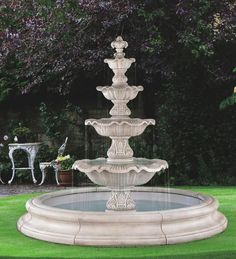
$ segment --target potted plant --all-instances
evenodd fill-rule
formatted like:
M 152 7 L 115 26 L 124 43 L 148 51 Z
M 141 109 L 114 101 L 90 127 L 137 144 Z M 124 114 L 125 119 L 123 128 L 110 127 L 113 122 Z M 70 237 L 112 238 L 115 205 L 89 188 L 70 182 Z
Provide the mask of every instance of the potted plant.
M 14 141 L 21 143 L 33 142 L 35 138 L 35 135 L 30 128 L 23 126 L 22 125 L 20 122 L 19 125 L 17 127 L 12 130 L 12 134 L 14 137 Z
M 56 159 L 57 167 L 58 165 L 59 177 L 61 182 L 60 185 L 65 186 L 71 186 L 73 183 L 73 173 L 72 166 L 74 162 L 74 158 L 73 160 L 69 155 L 65 156 L 61 156 Z

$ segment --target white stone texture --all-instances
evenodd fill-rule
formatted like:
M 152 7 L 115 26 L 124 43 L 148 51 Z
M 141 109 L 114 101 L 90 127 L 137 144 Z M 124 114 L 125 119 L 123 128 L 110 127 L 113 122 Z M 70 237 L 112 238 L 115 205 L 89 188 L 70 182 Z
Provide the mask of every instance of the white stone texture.
M 134 99 L 140 91 L 144 91 L 142 86 L 129 86 L 127 82 L 127 78 L 125 74 L 135 60 L 134 58 L 126 58 L 123 49 L 128 47 L 128 43 L 119 36 L 110 45 L 117 51 L 114 55 L 114 59 L 105 59 L 104 62 L 113 70 L 114 74 L 111 86 L 98 86 L 97 90 L 102 92 L 105 98 L 112 101 L 114 105 L 110 111 L 111 118 L 89 119 L 85 120 L 85 125 L 89 125 L 93 126 L 98 134 L 105 137 L 109 137 L 112 141 L 107 153 L 108 158 L 89 160 L 79 160 L 75 162 L 73 169 L 83 172 L 95 183 L 99 185 L 107 186 L 111 189 L 112 193 L 107 204 L 107 209 L 116 211 L 123 210 L 134 210 L 135 204 L 130 193 L 130 189 L 137 185 L 141 185 L 146 183 L 153 177 L 156 172 L 160 173 L 169 166 L 166 161 L 155 159 L 151 160 L 135 158 L 133 157 L 134 153 L 129 144 L 129 138 L 137 136 L 143 133 L 147 126 L 151 125 L 155 125 L 155 120 L 151 119 L 129 118 L 131 112 L 127 105 L 129 101 Z
M 115 163 L 117 164 L 110 163 L 104 158 L 96 158 L 98 159 L 91 160 L 87 159 L 76 161 L 74 165 L 73 164 L 73 169 L 78 170 L 85 172 L 92 182 L 96 184 L 104 186 L 108 186 L 110 189 L 131 188 L 137 185 L 142 185 L 146 183 L 153 177 L 156 172 L 160 172 L 168 167 L 167 161 L 158 159 L 134 158 L 133 163 Z
M 144 194 L 148 192 L 154 195 L 162 196 L 163 193 L 176 194 L 177 202 L 181 196 L 180 201 L 187 204 L 189 199 L 193 197 L 199 199 L 199 203 L 185 208 L 156 211 L 146 211 L 142 212 L 132 211 L 121 211 L 91 212 L 61 209 L 52 206 L 60 202 L 67 201 L 70 194 L 76 195 L 84 192 L 89 200 L 89 193 L 96 192 L 98 197 L 103 192 L 107 192 L 107 189 L 100 187 L 92 187 L 90 188 L 79 188 L 72 190 L 66 190 L 42 195 L 27 202 L 26 207 L 28 212 L 19 219 L 17 223 L 17 227 L 19 231 L 30 237 L 51 242 L 74 245 L 99 246 L 117 246 L 158 245 L 173 244 L 208 238 L 225 230 L 227 226 L 227 220 L 223 214 L 217 211 L 219 204 L 213 197 L 192 192 L 175 189 L 152 187 L 137 187 L 134 189 L 142 199 L 149 199 Z

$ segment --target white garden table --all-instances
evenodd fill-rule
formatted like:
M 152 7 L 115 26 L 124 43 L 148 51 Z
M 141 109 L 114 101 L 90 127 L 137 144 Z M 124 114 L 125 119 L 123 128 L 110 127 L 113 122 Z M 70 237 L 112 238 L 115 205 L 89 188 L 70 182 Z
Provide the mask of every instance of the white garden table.
M 16 170 L 30 170 L 32 175 L 33 182 L 35 183 L 38 181 L 35 179 L 34 170 L 34 161 L 37 153 L 39 149 L 41 143 L 37 142 L 35 143 L 12 143 L 8 144 L 9 148 L 9 155 L 12 165 L 12 176 L 8 183 L 11 184 L 15 176 Z M 28 163 L 28 167 L 20 167 L 16 168 L 15 166 L 14 157 L 14 151 L 16 151 L 17 150 L 22 150 L 26 152 L 27 153 Z
M 1 175 L 1 170 L 0 172 L 0 183 L 5 184 L 2 180 Z

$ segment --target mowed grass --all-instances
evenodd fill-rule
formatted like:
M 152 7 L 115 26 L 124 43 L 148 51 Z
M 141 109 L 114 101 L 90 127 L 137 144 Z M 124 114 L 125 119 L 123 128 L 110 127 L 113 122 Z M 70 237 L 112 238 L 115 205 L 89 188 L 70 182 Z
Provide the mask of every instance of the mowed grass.
M 20 195 L 0 198 L 0 258 L 8 259 L 9 258 L 38 258 L 42 259 L 51 258 L 102 258 L 162 258 L 168 259 L 170 258 L 177 259 L 194 259 L 201 258 L 202 259 L 211 258 L 221 259 L 236 258 L 236 187 L 182 187 L 182 189 L 188 189 L 205 194 L 211 195 L 218 199 L 220 203 L 220 210 L 224 213 L 228 220 L 228 227 L 226 231 L 214 237 L 204 240 L 188 243 L 175 245 L 143 247 L 113 248 L 84 247 L 63 245 L 50 243 L 29 238 L 18 232 L 16 228 L 16 223 L 18 219 L 25 211 L 25 201 L 39 194 L 34 194 Z

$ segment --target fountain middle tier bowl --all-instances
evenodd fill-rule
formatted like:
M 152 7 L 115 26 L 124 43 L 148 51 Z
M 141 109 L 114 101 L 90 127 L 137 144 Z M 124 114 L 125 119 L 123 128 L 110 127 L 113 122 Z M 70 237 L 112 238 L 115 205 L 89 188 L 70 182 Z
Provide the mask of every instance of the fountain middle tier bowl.
M 73 166 L 73 170 L 78 170 L 85 173 L 93 183 L 104 186 L 106 186 L 112 189 L 128 189 L 138 185 L 142 185 L 148 182 L 156 173 L 160 174 L 164 169 L 168 168 L 168 164 L 165 160 L 155 159 L 137 158 L 133 158 L 133 161 L 125 164 L 119 163 L 114 163 L 108 162 L 106 158 L 96 158 L 98 159 L 91 160 L 85 159 L 76 161 Z
M 142 134 L 146 127 L 150 125 L 155 125 L 155 120 L 153 119 L 146 119 L 132 118 L 120 119 L 106 118 L 102 118 L 100 119 L 88 119 L 85 121 L 85 125 L 89 125 L 93 126 L 99 135 L 109 137 L 127 137 L 127 138 L 135 136 Z
M 17 227 L 20 232 L 30 237 L 51 242 L 74 245 L 99 246 L 136 246 L 173 244 L 208 238 L 223 231 L 227 225 L 227 220 L 223 214 L 218 211 L 218 202 L 212 197 L 193 192 L 176 189 L 149 187 L 135 187 L 132 194 L 136 204 L 136 211 L 132 211 L 110 212 L 106 211 L 106 202 L 110 194 L 108 189 L 101 187 L 91 187 L 89 188 L 79 188 L 54 192 L 36 197 L 28 201 L 26 205 L 27 211 L 18 221 Z

